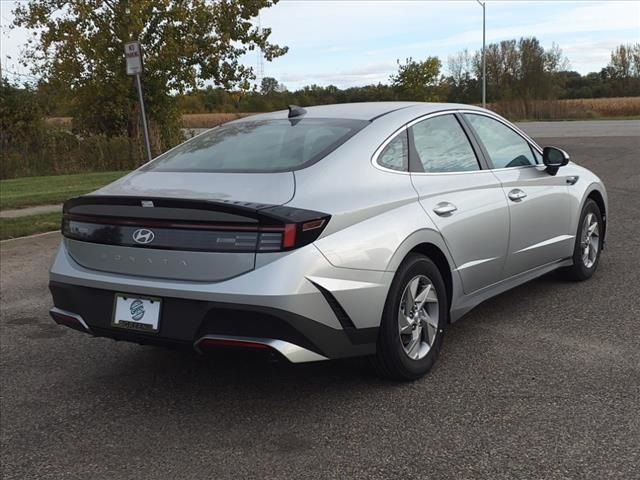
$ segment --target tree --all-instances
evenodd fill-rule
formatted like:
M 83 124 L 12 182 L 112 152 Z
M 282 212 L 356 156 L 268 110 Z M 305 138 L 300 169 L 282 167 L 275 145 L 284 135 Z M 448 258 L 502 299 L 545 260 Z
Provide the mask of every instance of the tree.
M 430 101 L 438 99 L 436 89 L 438 82 L 441 65 L 440 60 L 436 57 L 429 57 L 423 61 L 416 61 L 409 57 L 403 65 L 398 59 L 398 72 L 390 77 L 391 85 L 398 90 L 402 99 L 421 101 Z
M 448 83 L 449 89 L 448 100 L 453 102 L 472 103 L 477 103 L 480 97 L 480 83 L 474 75 L 474 58 L 466 49 L 456 54 L 448 56 L 448 70 L 449 76 L 444 80 Z
M 126 75 L 123 48 L 126 42 L 139 39 L 144 49 L 144 73 L 142 77 L 148 113 L 151 121 L 153 142 L 156 152 L 177 141 L 179 119 L 173 93 L 180 93 L 203 86 L 208 80 L 227 89 L 238 88 L 248 89 L 249 81 L 254 78 L 252 68 L 241 65 L 240 56 L 259 47 L 267 61 L 286 53 L 287 48 L 269 43 L 270 28 L 258 29 L 251 21 L 261 9 L 272 6 L 277 0 L 32 0 L 16 7 L 14 25 L 34 29 L 34 37 L 29 42 L 23 61 L 45 80 L 67 89 L 73 99 L 76 128 L 91 133 L 104 133 L 111 136 L 127 134 L 134 138 L 139 137 L 139 115 L 133 78 Z
M 0 77 L 0 155 L 4 156 L 5 148 L 12 144 L 28 141 L 43 124 L 43 117 L 41 109 L 36 100 L 36 96 L 30 88 L 20 88 L 12 84 L 5 78 Z
M 609 65 L 601 72 L 610 80 L 615 95 L 631 95 L 635 96 L 640 94 L 640 42 L 633 44 L 621 44 L 611 53 Z
M 260 91 L 261 95 L 270 95 L 279 90 L 279 84 L 276 78 L 270 77 L 264 77 L 261 82 Z

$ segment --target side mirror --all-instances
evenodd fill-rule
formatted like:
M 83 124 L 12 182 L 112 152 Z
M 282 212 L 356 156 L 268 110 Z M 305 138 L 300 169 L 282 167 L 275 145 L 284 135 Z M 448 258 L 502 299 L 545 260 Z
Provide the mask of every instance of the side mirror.
M 561 149 L 556 147 L 550 146 L 546 146 L 543 150 L 543 163 L 547 168 L 547 172 L 552 175 L 555 175 L 560 167 L 568 164 L 570 157 L 568 153 Z

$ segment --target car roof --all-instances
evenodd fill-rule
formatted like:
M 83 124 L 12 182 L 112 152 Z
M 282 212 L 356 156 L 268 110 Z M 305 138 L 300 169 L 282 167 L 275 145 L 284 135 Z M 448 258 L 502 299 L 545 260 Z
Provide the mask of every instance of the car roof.
M 302 107 L 307 111 L 304 115 L 297 118 L 335 118 L 361 120 L 372 121 L 391 112 L 403 109 L 420 109 L 422 115 L 423 114 L 444 110 L 459 109 L 475 109 L 482 110 L 477 107 L 462 104 L 446 103 L 404 102 L 361 102 L 357 103 L 348 103 Z M 235 122 L 258 120 L 281 119 L 288 117 L 288 110 L 282 110 L 273 112 L 246 117 Z

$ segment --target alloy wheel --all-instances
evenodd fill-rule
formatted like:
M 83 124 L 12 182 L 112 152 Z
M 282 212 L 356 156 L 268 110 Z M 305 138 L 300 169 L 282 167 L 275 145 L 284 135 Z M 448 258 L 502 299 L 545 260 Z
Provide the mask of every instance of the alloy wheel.
M 439 315 L 438 297 L 434 286 L 430 279 L 424 275 L 418 275 L 408 282 L 402 295 L 398 315 L 398 324 L 400 340 L 405 354 L 413 360 L 419 360 L 425 357 L 434 344 L 438 333 Z
M 583 222 L 581 238 L 582 260 L 586 268 L 592 268 L 596 261 L 599 249 L 599 226 L 597 218 L 594 213 L 589 212 L 585 217 Z

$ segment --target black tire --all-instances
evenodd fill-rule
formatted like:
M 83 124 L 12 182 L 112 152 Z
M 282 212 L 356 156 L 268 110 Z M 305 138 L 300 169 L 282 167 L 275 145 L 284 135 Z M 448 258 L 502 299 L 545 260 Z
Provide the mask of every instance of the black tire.
M 412 253 L 408 255 L 398 269 L 391 285 L 384 308 L 378 337 L 376 354 L 371 360 L 378 374 L 390 379 L 402 381 L 413 381 L 425 375 L 432 367 L 436 360 L 441 347 L 445 328 L 448 321 L 448 301 L 445 283 L 437 266 L 426 256 Z M 424 275 L 431 281 L 437 297 L 438 325 L 436 332 L 435 339 L 426 355 L 420 359 L 409 358 L 403 347 L 398 324 L 398 314 L 403 293 L 409 282 L 419 275 Z
M 588 198 L 581 213 L 576 233 L 573 256 L 573 265 L 560 270 L 561 274 L 567 279 L 575 281 L 583 281 L 592 277 L 596 270 L 600 259 L 604 229 L 601 211 L 596 202 Z M 596 255 L 592 265 L 588 267 L 583 260 L 583 227 L 585 219 L 589 214 L 593 214 L 598 224 L 599 236 L 598 246 Z

